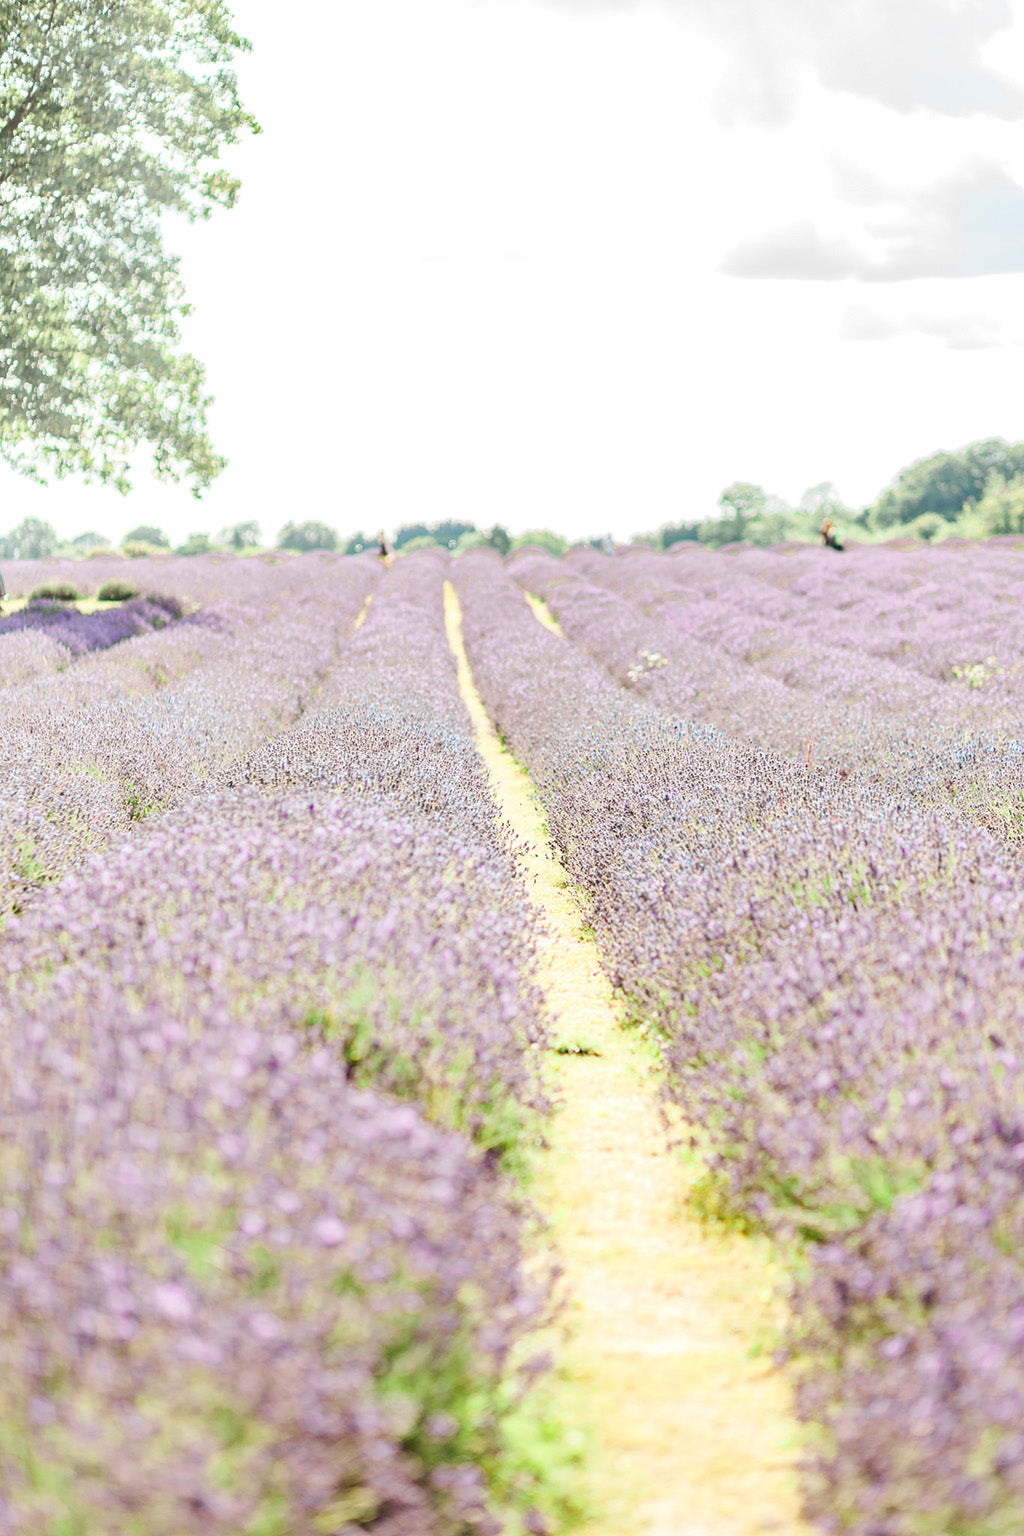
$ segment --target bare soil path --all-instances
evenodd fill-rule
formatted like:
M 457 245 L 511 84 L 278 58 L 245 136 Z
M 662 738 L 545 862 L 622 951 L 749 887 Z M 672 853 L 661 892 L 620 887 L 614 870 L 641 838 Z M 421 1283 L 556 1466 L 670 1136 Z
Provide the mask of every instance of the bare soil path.
M 582 1405 L 597 1443 L 587 1491 L 595 1513 L 585 1526 L 586 1536 L 803 1536 L 795 1470 L 796 1431 L 786 1382 L 757 1349 L 781 1321 L 773 1296 L 778 1277 L 762 1244 L 739 1236 L 710 1234 L 686 1209 L 687 1183 L 701 1174 L 671 1149 L 648 1052 L 623 1031 L 593 940 L 581 930 L 580 910 L 544 830 L 543 817 L 526 773 L 502 746 L 474 687 L 463 645 L 457 596 L 448 584 L 445 599 L 449 640 L 458 663 L 461 688 L 501 813 L 526 845 L 522 868 L 545 924 L 540 976 L 560 1048 L 548 1058 L 548 1081 L 560 1107 L 537 1175 L 537 1200 L 549 1218 L 570 1301 L 556 1346 L 567 1413 Z

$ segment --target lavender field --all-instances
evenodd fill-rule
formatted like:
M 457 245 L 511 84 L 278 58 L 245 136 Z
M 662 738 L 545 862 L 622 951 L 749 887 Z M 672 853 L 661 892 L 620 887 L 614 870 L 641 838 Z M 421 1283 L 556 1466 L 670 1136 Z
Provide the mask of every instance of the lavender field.
M 630 1031 L 655 1054 L 661 1093 L 703 1161 L 690 1204 L 709 1229 L 766 1235 L 786 1268 L 790 1323 L 777 1348 L 802 1424 L 801 1496 L 812 1528 L 868 1536 L 1012 1536 L 1024 1519 L 1024 550 L 996 541 L 971 547 L 674 551 L 410 553 L 385 567 L 371 555 L 132 560 L 139 597 L 96 616 L 36 603 L 0 620 L 0 996 L 0 1536 L 355 1536 L 545 1536 L 579 1523 L 535 1339 L 556 1294 L 530 1181 L 556 1112 L 544 1068 L 555 1042 L 536 957 L 543 938 L 518 835 L 502 818 L 467 709 L 445 623 L 445 583 L 455 590 L 472 681 L 508 750 L 525 769 Z M 125 561 L 7 564 L 11 597 L 63 579 L 95 587 L 124 574 Z

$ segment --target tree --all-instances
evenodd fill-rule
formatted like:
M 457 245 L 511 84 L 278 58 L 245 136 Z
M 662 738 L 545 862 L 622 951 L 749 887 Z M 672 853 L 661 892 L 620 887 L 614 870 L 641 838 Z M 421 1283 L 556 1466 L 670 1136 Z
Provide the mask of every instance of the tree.
M 343 552 L 346 556 L 360 553 L 376 544 L 375 540 L 360 532 L 349 538 L 343 546 Z
M 397 550 L 410 544 L 415 540 L 428 540 L 432 543 L 445 548 L 453 548 L 464 535 L 478 532 L 476 525 L 464 521 L 444 520 L 430 526 L 419 524 L 404 525 L 397 530 L 393 546 Z
M 735 482 L 723 490 L 719 498 L 719 504 L 725 515 L 716 519 L 709 519 L 701 523 L 698 530 L 698 540 L 714 547 L 744 539 L 749 521 L 765 512 L 769 504 L 768 495 L 761 486 L 747 482 Z
M 207 434 L 205 381 L 201 363 L 180 348 L 180 321 L 188 312 L 176 258 L 165 251 L 160 218 L 167 211 L 195 220 L 235 203 L 239 183 L 217 163 L 244 128 L 260 131 L 240 102 L 232 61 L 249 44 L 234 31 L 226 0 L 0 0 L 0 457 L 37 480 L 47 467 L 59 477 L 79 472 L 128 490 L 130 455 L 148 443 L 159 478 L 189 481 L 197 496 L 224 467 Z
M 1007 482 L 997 481 L 976 506 L 975 511 L 978 531 L 985 537 L 998 535 L 1017 534 L 1024 532 L 1024 477 L 1017 477 Z
M 0 540 L 0 556 L 7 559 L 41 559 L 52 555 L 57 546 L 57 537 L 54 529 L 48 522 L 35 518 L 26 518 L 13 530 Z
M 238 552 L 248 548 L 258 548 L 261 540 L 261 528 L 259 522 L 254 519 L 240 522 L 224 529 L 217 535 L 216 543 L 221 546 Z
M 485 536 L 485 542 L 503 556 L 507 555 L 511 547 L 511 538 L 507 530 L 501 524 L 495 524 Z
M 678 542 L 697 541 L 699 536 L 700 524 L 696 522 L 691 523 L 665 524 L 659 529 L 656 538 L 658 547 L 665 551 Z
M 203 532 L 197 532 L 189 535 L 185 542 L 176 549 L 176 553 L 181 556 L 194 556 L 209 553 L 213 546 L 209 535 Z
M 956 452 L 939 452 L 915 462 L 900 472 L 893 484 L 881 494 L 870 513 L 871 523 L 878 528 L 887 528 L 912 522 L 924 513 L 935 513 L 949 521 L 955 520 L 965 508 L 974 506 L 994 482 L 1009 480 L 1024 470 L 1024 444 L 1007 444 L 1003 439 L 991 439 L 972 444 Z
M 851 514 L 850 510 L 844 503 L 834 483 L 826 481 L 809 488 L 803 493 L 796 511 L 821 519 L 850 518 Z
M 123 548 L 129 544 L 145 544 L 163 548 L 170 548 L 170 541 L 167 535 L 158 527 L 151 525 L 140 525 L 126 533 L 121 542 Z
M 87 552 L 96 548 L 109 547 L 110 542 L 108 538 L 101 534 L 89 531 L 75 536 L 70 542 L 71 547 L 79 551 Z
M 301 552 L 337 549 L 339 542 L 338 534 L 326 524 L 313 520 L 300 523 L 289 522 L 280 531 L 277 542 L 277 548 Z
M 476 525 L 470 522 L 455 520 L 446 520 L 436 523 L 430 531 L 436 543 L 441 547 L 453 548 L 463 535 L 478 532 Z
M 396 551 L 416 539 L 432 538 L 431 530 L 424 524 L 412 524 L 399 527 L 396 533 L 393 546 Z
M 735 482 L 723 490 L 719 498 L 719 506 L 734 519 L 742 520 L 756 516 L 766 510 L 768 499 L 767 494 L 761 486 L 747 482 Z

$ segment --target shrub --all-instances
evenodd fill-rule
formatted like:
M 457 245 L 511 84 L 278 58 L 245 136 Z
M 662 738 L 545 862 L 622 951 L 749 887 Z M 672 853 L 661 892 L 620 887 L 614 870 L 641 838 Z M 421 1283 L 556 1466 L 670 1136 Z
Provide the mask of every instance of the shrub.
M 938 514 L 929 512 L 921 514 L 907 526 L 907 532 L 914 537 L 927 541 L 931 541 L 940 535 L 942 531 L 947 525 L 946 520 Z
M 66 581 L 60 581 L 42 585 L 34 590 L 30 595 L 30 600 L 42 599 L 60 602 L 76 602 L 82 594 L 74 585 Z
M 166 546 L 148 542 L 130 540 L 123 543 L 122 548 L 123 554 L 129 558 L 140 558 L 166 554 L 170 552 Z
M 139 595 L 138 588 L 123 580 L 115 578 L 104 583 L 100 588 L 97 595 L 100 601 L 117 602 L 127 601 Z

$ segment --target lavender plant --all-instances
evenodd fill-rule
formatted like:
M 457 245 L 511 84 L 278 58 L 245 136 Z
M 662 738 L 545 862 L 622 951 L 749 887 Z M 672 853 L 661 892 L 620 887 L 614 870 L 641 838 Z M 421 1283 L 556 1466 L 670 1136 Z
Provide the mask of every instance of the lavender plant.
M 310 600 L 246 625 L 223 599 L 182 648 L 162 651 L 172 675 L 161 684 L 137 650 L 167 632 L 80 661 L 57 679 L 63 713 L 47 727 L 70 734 L 80 719 L 132 721 L 116 744 L 122 774 L 143 785 L 164 764 L 166 805 L 39 894 L 5 925 L 0 950 L 0 1006 L 13 1022 L 0 1051 L 0 1532 L 305 1532 L 374 1530 L 385 1536 L 454 1536 L 547 1528 L 560 1509 L 526 1452 L 524 1341 L 547 1302 L 546 1280 L 521 1262 L 527 1210 L 512 1178 L 546 1108 L 535 1063 L 544 1036 L 532 976 L 532 926 L 506 838 L 496 824 L 442 637 L 440 567 L 413 558 L 390 574 L 380 596 L 384 619 L 352 645 L 353 601 L 367 597 L 372 566 L 348 562 L 348 587 L 326 566 Z M 177 759 L 156 727 L 163 699 L 190 732 Z M 214 755 L 195 751 L 205 700 L 226 738 Z M 386 773 L 368 773 L 384 717 L 393 758 Z M 96 756 L 107 762 L 116 746 L 108 730 Z M 279 709 L 280 745 L 264 746 Z
M 42 877 L 53 878 L 75 858 L 105 845 L 143 817 L 220 782 L 238 759 L 260 742 L 289 727 L 313 697 L 347 639 L 378 574 L 370 561 L 290 561 L 281 569 L 255 561 L 207 560 L 201 557 L 177 563 L 196 573 L 193 591 L 207 603 L 177 624 L 80 657 L 72 669 L 42 672 L 5 690 L 6 726 L 0 744 L 0 914 L 29 900 Z M 95 616 L 101 625 L 118 623 L 127 606 Z M 171 594 L 194 608 L 198 596 Z M 0 636 L 0 664 L 11 640 Z
M 1019 945 L 1024 895 L 1015 851 L 912 793 L 911 772 L 897 762 L 877 776 L 822 769 L 694 726 L 643 699 L 627 674 L 619 682 L 571 642 L 545 630 L 494 564 L 473 555 L 457 567 L 470 660 L 493 715 L 534 776 L 569 874 L 582 886 L 609 972 L 637 1014 L 663 1036 L 667 1087 L 701 1137 L 709 1169 L 699 1193 L 708 1212 L 767 1230 L 798 1259 L 790 1342 L 802 1414 L 817 1427 L 806 1454 L 807 1507 L 822 1528 L 873 1536 L 931 1536 L 1016 1530 L 1022 1520 L 1024 1377 L 1016 1346 L 1024 1316 L 1024 1282 L 1017 1249 L 1024 1202 L 1020 1072 L 1024 1063 Z M 517 572 L 598 655 L 603 643 L 588 590 L 537 564 Z M 611 604 L 602 634 L 633 639 L 619 607 Z M 750 723 L 763 707 L 763 693 L 751 668 Z

